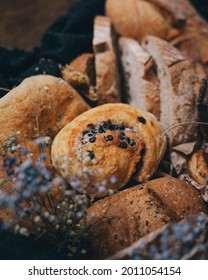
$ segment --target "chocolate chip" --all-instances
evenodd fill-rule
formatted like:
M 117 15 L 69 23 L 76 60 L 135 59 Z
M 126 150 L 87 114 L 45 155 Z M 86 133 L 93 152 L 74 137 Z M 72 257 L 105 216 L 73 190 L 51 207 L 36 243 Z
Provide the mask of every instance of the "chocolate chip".
M 136 145 L 136 141 L 134 139 L 130 139 L 130 143 L 129 141 L 130 146 L 134 147 Z
M 95 127 L 95 125 L 93 124 L 89 124 L 86 126 L 92 129 L 96 128 Z
M 90 138 L 89 139 L 90 144 L 91 143 L 95 143 L 96 141 L 96 137 L 92 137 Z
M 115 138 L 111 135 L 106 135 L 108 136 L 104 136 L 105 140 L 108 142 L 109 141 L 113 141 L 114 139 Z
M 126 137 L 124 132 L 120 132 L 119 136 L 118 136 L 120 140 L 124 140 L 125 138 Z
M 142 117 L 138 117 L 139 122 L 143 124 L 146 124 L 146 119 L 145 119 Z
M 87 135 L 89 136 L 87 137 L 93 137 L 94 135 L 94 134 L 89 132 Z
M 120 142 L 118 146 L 119 147 L 123 148 L 124 149 L 128 148 L 127 147 L 127 143 L 125 142 Z
M 128 143 L 129 145 L 131 140 L 129 137 L 128 137 L 126 137 L 126 139 Z
M 105 131 L 105 129 L 101 126 L 99 126 L 98 131 L 98 133 L 104 133 Z
M 87 150 L 88 154 L 91 159 L 94 159 L 95 155 L 94 155 L 93 151 L 88 150 L 88 152 Z
M 92 129 L 91 128 L 90 133 L 95 134 L 97 134 L 98 131 L 94 129 Z

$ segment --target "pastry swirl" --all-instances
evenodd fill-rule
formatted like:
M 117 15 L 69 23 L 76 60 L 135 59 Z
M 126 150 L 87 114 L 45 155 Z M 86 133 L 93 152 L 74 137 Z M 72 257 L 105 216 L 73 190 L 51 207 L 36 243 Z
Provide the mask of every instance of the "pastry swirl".
M 55 167 L 62 176 L 73 186 L 78 186 L 79 191 L 95 197 L 103 197 L 109 194 L 109 190 L 114 191 L 118 190 L 123 187 L 133 177 L 139 182 L 143 182 L 149 179 L 155 172 L 164 154 L 166 147 L 166 137 L 162 136 L 162 129 L 154 116 L 150 114 L 134 108 L 130 105 L 117 103 L 118 104 L 105 104 L 92 109 L 80 115 L 62 129 L 55 138 L 52 147 L 52 161 Z

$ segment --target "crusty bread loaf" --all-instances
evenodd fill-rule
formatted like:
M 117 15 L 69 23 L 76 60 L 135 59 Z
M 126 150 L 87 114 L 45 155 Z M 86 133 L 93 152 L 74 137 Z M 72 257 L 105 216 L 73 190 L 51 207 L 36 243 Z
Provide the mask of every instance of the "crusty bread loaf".
M 196 104 L 202 87 L 204 84 L 204 76 L 200 74 L 202 70 L 198 68 L 194 62 L 186 58 L 175 48 L 171 46 L 168 42 L 153 36 L 147 36 L 144 41 L 144 46 L 151 54 L 155 60 L 158 68 L 158 75 L 160 83 L 160 89 L 161 113 L 160 120 L 164 130 L 174 127 L 169 132 L 170 141 L 172 145 L 175 145 L 193 141 L 197 139 L 198 131 L 197 125 L 192 123 L 199 121 L 199 116 Z M 187 122 L 187 124 L 179 125 L 177 124 Z M 205 70 L 204 72 L 206 76 Z
M 52 147 L 52 160 L 54 165 L 60 174 L 70 183 L 76 187 L 79 186 L 78 191 L 85 193 L 89 196 L 103 197 L 109 194 L 109 190 L 114 191 L 122 188 L 133 177 L 139 182 L 143 182 L 151 177 L 157 169 L 159 164 L 162 159 L 166 149 L 166 136 L 162 136 L 163 132 L 159 123 L 153 115 L 126 104 L 117 103 L 115 104 L 106 104 L 92 109 L 80 115 L 63 128 L 55 138 Z
M 172 221 L 177 221 L 189 214 L 195 214 L 199 212 L 207 212 L 207 207 L 197 190 L 189 184 L 174 178 L 160 178 L 128 189 L 101 200 L 92 205 L 88 210 L 86 224 L 88 232 L 89 252 L 89 257 L 102 259 L 110 256 L 130 245 L 141 237 L 155 230 Z
M 119 6 L 117 0 L 106 0 L 106 13 L 110 18 L 117 32 L 123 36 L 124 36 L 136 39 L 140 41 L 146 35 L 152 35 L 160 37 L 165 39 L 169 39 L 175 36 L 179 33 L 173 26 L 172 18 L 172 14 L 166 13 L 160 13 L 160 10 L 148 1 L 138 0 L 121 0 Z
M 85 98 L 89 101 L 96 102 L 98 98 L 97 95 L 95 87 L 95 68 L 94 55 L 90 53 L 83 53 L 77 57 L 69 64 L 64 67 L 62 71 L 62 75 L 64 80 L 65 80 L 72 86 Z
M 13 89 L 6 95 L 0 99 L 0 125 L 1 129 L 0 138 L 0 170 L 1 190 L 10 194 L 14 194 L 13 184 L 14 184 L 7 173 L 9 171 L 4 167 L 4 163 L 3 159 L 12 157 L 17 159 L 14 167 L 20 166 L 22 157 L 21 149 L 27 149 L 30 157 L 35 161 L 40 161 L 40 146 L 35 141 L 37 138 L 48 137 L 52 140 L 61 129 L 70 121 L 83 112 L 89 109 L 89 107 L 76 91 L 62 79 L 47 75 L 38 75 L 25 79 L 20 85 Z M 51 142 L 43 148 L 46 155 L 46 161 L 43 163 L 52 171 L 54 170 L 52 166 L 50 152 Z M 0 220 L 7 221 L 11 219 L 11 213 L 5 208 L 0 210 Z M 52 192 L 55 201 L 59 199 L 58 191 L 55 188 Z
M 139 109 L 147 111 L 155 115 L 158 120 L 160 119 L 160 99 L 159 84 L 157 76 L 156 66 L 150 54 L 144 50 L 141 46 L 136 40 L 130 38 L 122 37 L 119 40 L 119 46 L 121 53 L 121 62 L 124 74 L 126 89 L 127 100 L 129 104 Z
M 104 16 L 96 16 L 94 22 L 93 51 L 94 49 L 95 59 L 96 85 L 96 89 L 98 98 L 98 105 L 109 103 L 113 103 L 120 102 L 121 98 L 120 93 L 120 86 L 117 60 L 115 46 L 114 48 L 115 42 L 113 32 L 109 18 Z

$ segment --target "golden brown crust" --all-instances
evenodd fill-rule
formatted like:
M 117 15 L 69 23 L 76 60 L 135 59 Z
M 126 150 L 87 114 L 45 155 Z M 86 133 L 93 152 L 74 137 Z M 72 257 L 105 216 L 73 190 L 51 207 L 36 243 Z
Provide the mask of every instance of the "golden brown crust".
M 172 22 L 171 22 L 169 14 L 165 13 L 161 13 L 160 9 L 152 4 L 146 1 L 130 0 L 124 0 L 118 5 L 117 1 L 113 0 L 108 0 L 106 3 L 106 13 L 110 18 L 117 32 L 123 36 L 130 37 L 136 39 L 140 41 L 146 35 L 152 35 L 157 36 L 161 38 L 168 39 L 175 37 L 179 33 L 177 29 L 176 29 L 171 26 Z
M 38 75 L 25 79 L 20 85 L 13 89 L 5 96 L 0 101 L 0 125 L 1 129 L 0 140 L 0 159 L 1 163 L 0 168 L 0 179 L 7 178 L 7 173 L 4 167 L 2 169 L 2 161 L 4 154 L 7 156 L 19 158 L 24 158 L 19 148 L 14 154 L 4 150 L 6 149 L 8 140 L 14 134 L 16 145 L 26 149 L 30 152 L 34 161 L 40 161 L 40 147 L 35 143 L 35 139 L 46 136 L 52 140 L 55 136 L 64 126 L 78 115 L 89 109 L 89 107 L 76 91 L 63 80 L 62 79 L 47 75 Z M 44 150 L 47 157 L 46 166 L 52 170 L 51 158 L 50 153 L 51 143 L 48 143 Z M 13 185 L 11 180 L 1 186 L 2 190 L 11 193 L 13 192 Z M 5 209 L 0 212 L 0 219 L 11 218 Z M 55 189 L 51 191 L 55 199 L 59 200 L 59 192 Z
M 134 108 L 129 105 L 117 103 L 119 104 L 108 104 L 97 107 L 86 112 L 75 119 L 61 130 L 54 140 L 52 147 L 52 159 L 55 167 L 71 184 L 76 177 L 84 188 L 83 191 L 92 196 L 101 197 L 108 195 L 110 188 L 114 191 L 123 187 L 129 180 L 132 176 L 140 182 L 147 180 L 151 177 L 156 170 L 164 154 L 166 147 L 166 136 L 161 137 L 162 133 L 162 129 L 154 116 L 150 114 Z M 102 186 L 103 180 L 105 183 L 105 190 L 99 193 L 99 186 Z M 113 176 L 116 178 L 116 184 L 111 181 Z M 62 166 L 66 166 L 65 170 Z
M 111 19 L 113 25 L 118 33 L 124 36 L 129 37 L 136 39 L 138 39 L 138 38 L 140 34 L 140 29 L 138 18 L 137 2 L 134 0 L 121 0 L 118 6 L 118 1 L 114 0 L 108 0 L 106 1 L 106 5 L 105 7 L 107 16 Z
M 188 161 L 188 169 L 189 175 L 199 184 L 203 184 L 201 185 L 207 184 L 208 176 L 208 148 L 207 144 L 204 144 L 201 149 L 194 153 Z
M 68 84 L 75 88 L 81 95 L 85 97 L 89 100 L 95 102 L 93 101 L 97 101 L 98 98 L 95 87 L 95 66 L 94 55 L 90 53 L 83 53 L 74 59 L 70 64 L 65 66 L 62 71 L 62 75 L 64 80 L 68 82 Z
M 197 191 L 190 185 L 180 180 L 172 178 L 160 178 L 128 189 L 101 200 L 92 205 L 88 210 L 86 221 L 89 235 L 88 240 L 91 248 L 92 258 L 105 258 L 117 252 L 136 241 L 141 237 L 155 230 L 172 221 L 177 221 L 189 214 L 195 214 L 201 212 L 207 212 L 207 207 Z

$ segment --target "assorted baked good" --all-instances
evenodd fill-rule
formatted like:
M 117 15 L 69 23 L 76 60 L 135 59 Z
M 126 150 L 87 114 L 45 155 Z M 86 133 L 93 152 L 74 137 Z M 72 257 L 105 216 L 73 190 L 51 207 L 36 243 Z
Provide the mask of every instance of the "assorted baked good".
M 136 109 L 129 105 L 120 103 L 114 104 L 106 104 L 92 109 L 80 115 L 63 128 L 54 139 L 52 146 L 52 160 L 55 167 L 66 180 L 73 185 L 73 181 L 77 180 L 82 188 L 77 190 L 95 197 L 102 197 L 108 195 L 110 189 L 114 192 L 125 186 L 126 183 L 133 177 L 139 182 L 143 182 L 150 179 L 157 169 L 160 162 L 166 150 L 166 137 L 163 133 L 162 128 L 154 116 L 141 110 Z M 104 190 L 101 191 L 103 185 Z
M 80 194 L 89 198 L 92 205 L 88 208 L 86 220 L 82 215 L 72 221 L 67 215 L 66 221 L 70 224 L 74 222 L 79 228 L 83 225 L 88 234 L 86 241 L 90 258 L 105 258 L 118 252 L 149 233 L 173 221 L 178 221 L 190 214 L 207 213 L 207 206 L 200 194 L 194 187 L 180 180 L 170 177 L 148 181 L 161 173 L 156 173 L 165 153 L 167 157 L 173 146 L 198 140 L 199 135 L 205 143 L 207 136 L 206 125 L 200 130 L 199 123 L 208 121 L 208 89 L 206 65 L 208 59 L 206 48 L 208 41 L 208 25 L 196 12 L 188 1 L 146 0 L 122 0 L 119 6 L 116 0 L 106 0 L 106 16 L 96 16 L 94 20 L 94 34 L 92 44 L 92 53 L 83 53 L 62 69 L 62 79 L 46 75 L 33 76 L 25 80 L 0 100 L 0 150 L 1 154 L 0 179 L 1 190 L 12 195 L 15 180 L 4 180 L 8 173 L 13 171 L 29 157 L 40 163 L 41 144 L 37 144 L 40 138 L 50 140 L 44 147 L 45 157 L 43 167 L 49 169 L 52 175 L 59 173 L 70 190 L 80 198 Z M 207 184 L 208 171 L 207 144 L 191 155 L 187 163 L 190 176 L 199 184 Z M 52 199 L 42 205 L 45 210 L 52 202 L 58 202 L 52 212 L 70 202 L 60 194 L 60 188 L 55 188 L 50 191 Z M 5 207 L 0 209 L 0 220 L 25 224 L 21 217 L 15 218 L 15 213 Z M 10 169 L 4 167 L 12 156 L 23 158 L 11 165 Z M 34 232 L 34 222 L 28 219 L 27 226 Z M 30 154 L 26 157 L 22 157 L 22 148 L 27 148 Z M 76 208 L 73 203 L 67 206 L 70 211 Z M 10 145 L 11 137 L 15 147 L 15 154 Z M 23 204 L 28 204 L 27 198 Z
M 172 221 L 177 221 L 189 214 L 196 214 L 200 212 L 207 213 L 207 208 L 199 193 L 190 185 L 180 180 L 173 178 L 160 178 L 128 189 L 103 199 L 95 203 L 88 209 L 85 223 L 88 231 L 89 257 L 96 259 L 101 259 L 109 257 L 135 242 L 140 238 Z

